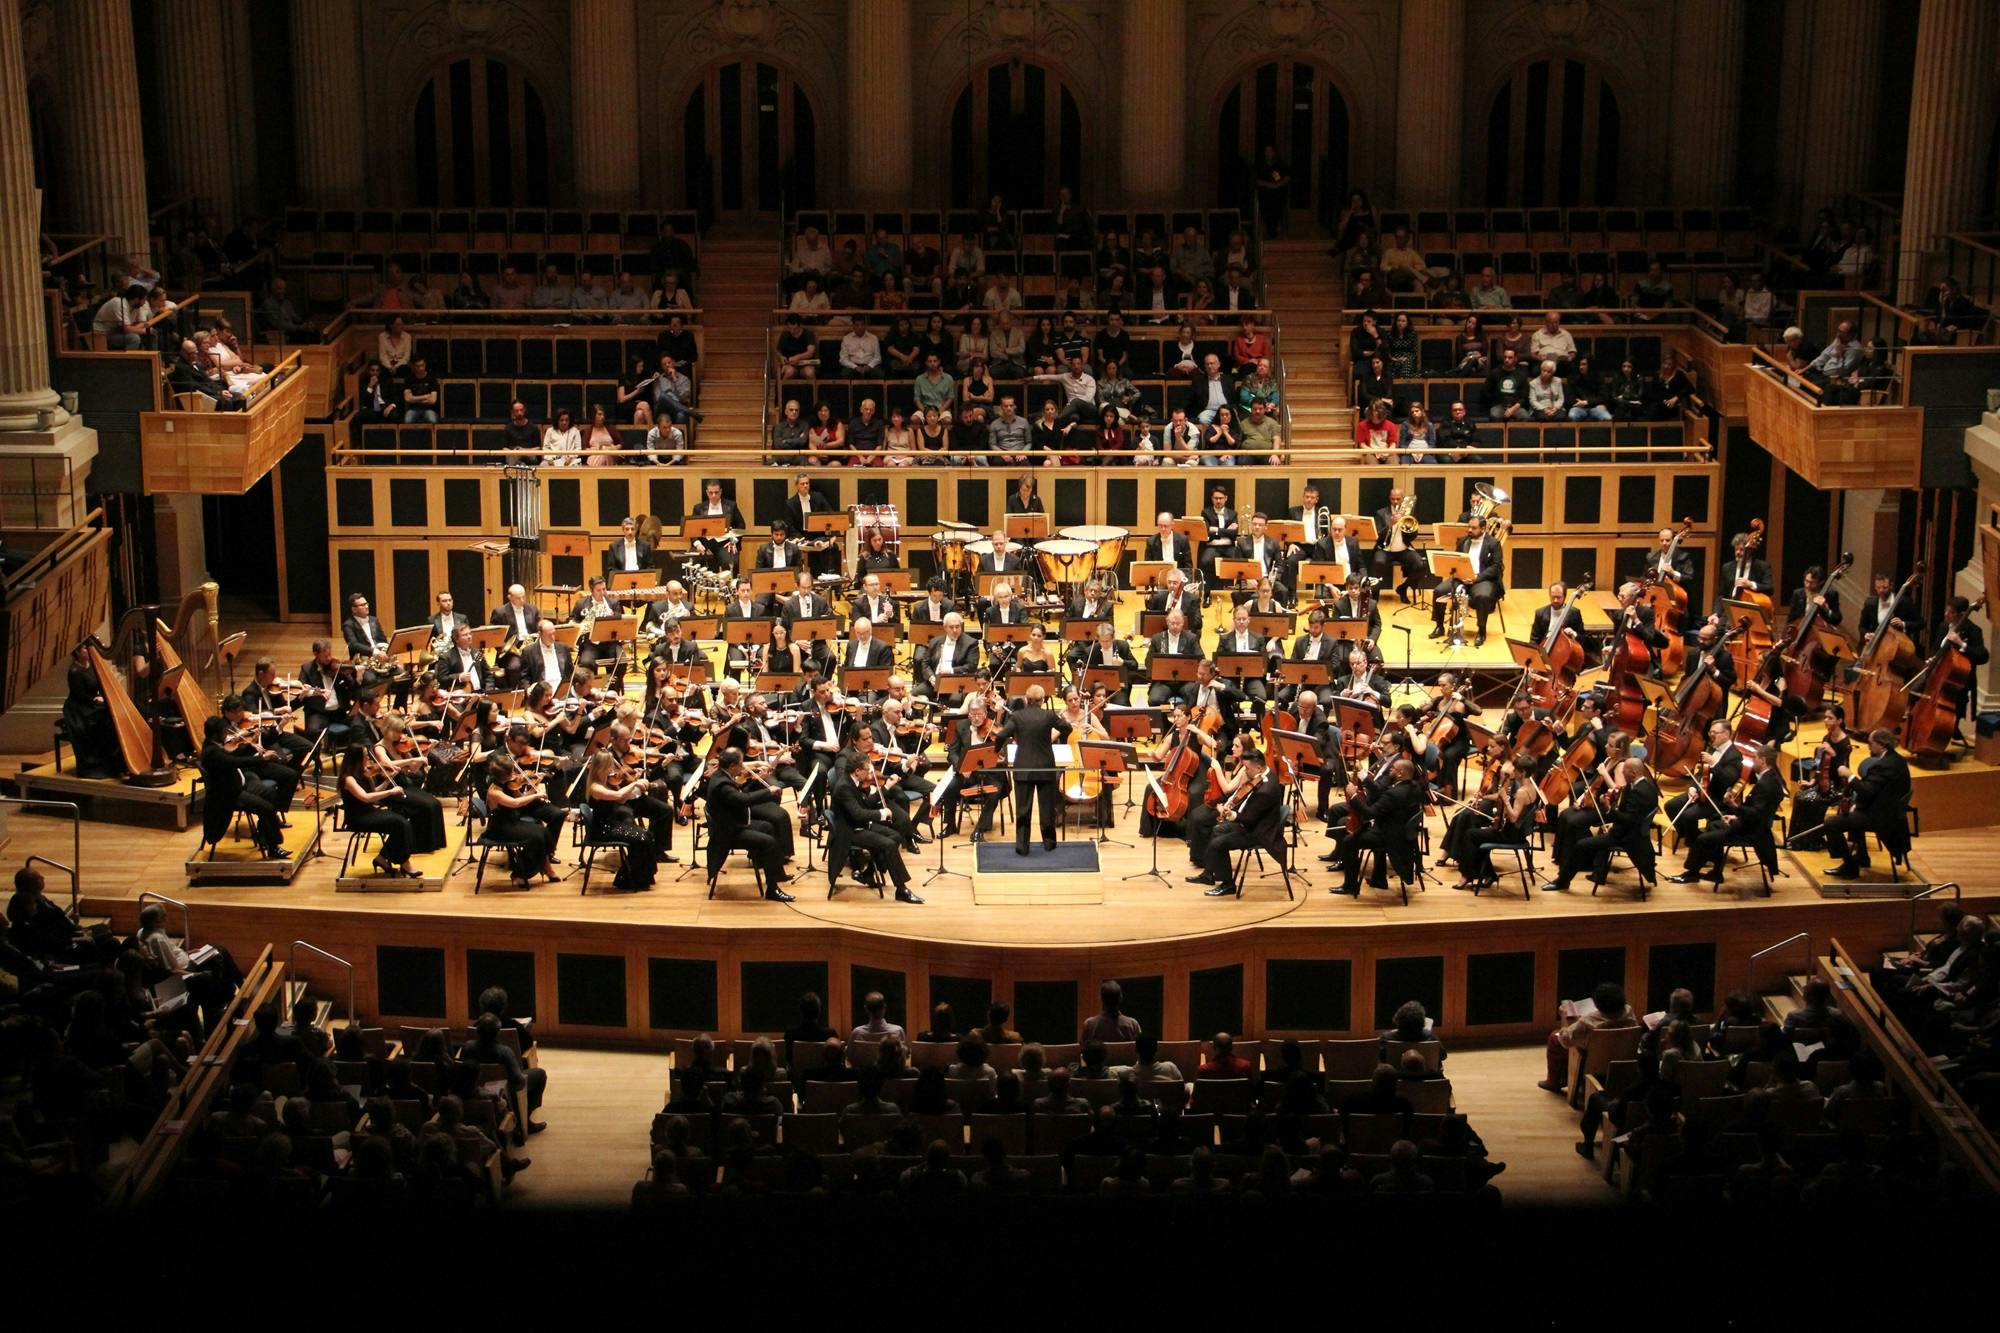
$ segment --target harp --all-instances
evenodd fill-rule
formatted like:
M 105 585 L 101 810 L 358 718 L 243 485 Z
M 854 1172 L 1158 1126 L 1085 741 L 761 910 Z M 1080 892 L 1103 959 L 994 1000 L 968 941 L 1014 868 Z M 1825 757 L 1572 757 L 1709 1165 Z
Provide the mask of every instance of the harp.
M 93 672 L 108 709 L 129 784 L 140 786 L 169 786 L 178 778 L 175 766 L 167 761 L 158 733 L 158 706 L 150 688 L 158 606 L 142 606 L 128 611 L 114 626 L 108 643 L 93 634 L 78 647 Z M 131 681 L 118 669 L 121 662 Z
M 194 743 L 200 745 L 207 717 L 217 716 L 216 700 L 220 695 L 220 681 L 218 584 L 210 580 L 182 599 L 172 626 L 156 623 L 156 656 L 162 674 L 178 667 L 184 668 L 170 687 Z

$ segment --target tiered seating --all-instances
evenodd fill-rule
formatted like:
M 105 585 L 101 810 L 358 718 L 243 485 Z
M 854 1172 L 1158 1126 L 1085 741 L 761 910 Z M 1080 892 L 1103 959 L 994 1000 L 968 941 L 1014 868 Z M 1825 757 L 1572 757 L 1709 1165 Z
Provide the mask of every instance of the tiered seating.
M 1405 226 L 1429 265 L 1469 276 L 1491 265 L 1502 285 L 1516 298 L 1545 293 L 1562 280 L 1596 274 L 1620 288 L 1657 261 L 1670 271 L 1685 266 L 1715 266 L 1752 257 L 1756 241 L 1755 222 L 1749 208 L 1589 208 L 1389 210 L 1380 215 L 1384 239 Z M 1391 304 L 1421 304 L 1421 297 L 1398 297 Z

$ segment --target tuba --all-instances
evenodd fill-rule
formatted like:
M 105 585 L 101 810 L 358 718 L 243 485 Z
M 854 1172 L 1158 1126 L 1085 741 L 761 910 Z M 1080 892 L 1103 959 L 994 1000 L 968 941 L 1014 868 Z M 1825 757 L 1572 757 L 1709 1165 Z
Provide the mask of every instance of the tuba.
M 1499 514 L 1499 509 L 1511 502 L 1511 496 L 1504 490 L 1487 483 L 1480 483 L 1474 486 L 1470 510 L 1471 519 L 1483 526 L 1487 535 L 1496 536 L 1505 530 L 1509 521 Z

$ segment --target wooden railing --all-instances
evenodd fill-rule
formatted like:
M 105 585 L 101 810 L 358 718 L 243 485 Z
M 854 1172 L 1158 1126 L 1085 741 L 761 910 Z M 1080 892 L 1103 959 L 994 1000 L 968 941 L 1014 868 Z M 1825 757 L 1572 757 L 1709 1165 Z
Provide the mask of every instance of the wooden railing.
M 1820 387 L 1762 349 L 1753 349 L 1746 398 L 1750 434 L 1774 457 L 1811 484 L 1822 489 L 1916 487 L 1919 483 L 1925 409 L 1894 404 L 1871 406 L 1825 406 Z
M 76 645 L 105 622 L 110 612 L 109 555 L 111 532 L 102 508 L 92 509 L 78 525 L 54 537 L 33 558 L 0 582 L 0 596 L 4 597 L 6 632 L 0 639 L 0 713 L 9 709 L 49 672 L 65 664 Z
M 247 393 L 243 411 L 179 410 L 140 413 L 141 460 L 147 491 L 243 494 L 302 438 L 308 386 L 300 353 L 293 352 Z

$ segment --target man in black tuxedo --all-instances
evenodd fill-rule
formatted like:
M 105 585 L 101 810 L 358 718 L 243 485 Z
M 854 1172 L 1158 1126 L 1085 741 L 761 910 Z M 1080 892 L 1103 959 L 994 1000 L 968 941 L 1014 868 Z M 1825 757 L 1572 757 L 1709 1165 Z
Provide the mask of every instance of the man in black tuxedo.
M 991 538 L 991 550 L 980 555 L 976 572 L 982 574 L 1018 574 L 1026 569 L 1027 554 L 1022 548 L 1015 546 L 1003 531 L 996 531 Z
M 1331 611 L 1331 618 L 1338 621 L 1353 621 L 1366 619 L 1365 634 L 1368 643 L 1373 644 L 1380 639 L 1382 628 L 1379 598 L 1364 596 L 1364 575 L 1357 571 L 1349 574 L 1345 589 L 1334 601 Z
M 1016 853 L 1027 857 L 1029 848 L 1031 800 L 1039 812 L 1045 850 L 1054 851 L 1057 844 L 1056 810 L 1059 780 L 1053 747 L 1057 740 L 1068 740 L 1073 728 L 1061 715 L 1045 708 L 1046 692 L 1039 683 L 1028 687 L 1024 706 L 1014 711 L 1001 726 L 997 740 L 1004 750 L 1011 741 L 1015 748 L 1009 765 L 1013 773 L 1016 820 Z
M 388 637 L 378 618 L 371 614 L 368 599 L 364 594 L 354 593 L 348 599 L 349 613 L 341 626 L 349 660 L 367 660 L 386 650 Z
M 231 694 L 220 700 L 219 711 L 230 729 L 252 739 L 230 747 L 233 752 L 247 753 L 250 761 L 243 765 L 246 775 L 264 781 L 271 789 L 268 795 L 281 820 L 302 780 L 299 759 L 307 747 L 301 738 L 273 730 L 267 738 L 259 734 L 265 726 L 252 717 L 249 704 L 241 695 Z
M 1628 632 L 1637 636 L 1646 646 L 1652 671 L 1657 673 L 1660 653 L 1669 644 L 1666 634 L 1658 628 L 1656 615 L 1652 603 L 1640 599 L 1641 585 L 1636 582 L 1628 582 L 1620 586 L 1618 593 L 1620 608 L 1613 616 L 1614 626 L 1609 642 L 1616 645 L 1620 633 Z
M 711 480 L 704 484 L 704 497 L 690 513 L 689 518 L 719 518 L 725 521 L 728 531 L 742 533 L 747 526 L 740 510 L 733 500 L 724 500 L 722 482 Z M 740 537 L 691 538 L 690 547 L 691 554 L 712 570 L 737 569 L 740 556 Z
M 1782 756 L 1779 747 L 1767 744 L 1760 747 L 1752 759 L 1753 787 L 1741 803 L 1725 802 L 1726 815 L 1696 837 L 1689 847 L 1682 872 L 1668 878 L 1671 883 L 1693 883 L 1702 879 L 1721 884 L 1729 845 L 1750 845 L 1766 868 L 1775 872 L 1778 864 L 1771 826 L 1785 795 L 1785 784 L 1777 769 Z M 1704 867 L 1712 868 L 1712 873 L 1704 873 Z
M 509 586 L 504 602 L 493 609 L 487 623 L 503 625 L 510 636 L 523 645 L 537 637 L 541 618 L 539 610 L 527 602 L 524 585 L 517 583 Z M 498 654 L 494 666 L 496 675 L 511 683 L 519 681 L 521 660 L 519 651 Z
M 1164 613 L 1179 610 L 1184 618 L 1187 630 L 1199 639 L 1202 627 L 1201 599 L 1188 589 L 1188 576 L 1177 567 L 1168 574 L 1165 587 L 1150 593 L 1144 605 L 1144 611 L 1151 613 Z
M 1728 721 L 1719 719 L 1710 725 L 1707 735 L 1708 749 L 1701 757 L 1705 775 L 1698 791 L 1694 788 L 1666 802 L 1666 813 L 1683 847 L 1691 847 L 1699 832 L 1722 823 L 1728 797 L 1742 777 L 1744 757 L 1733 741 L 1733 731 Z
M 1097 621 L 1092 639 L 1073 644 L 1065 656 L 1073 672 L 1078 673 L 1092 669 L 1106 667 L 1123 670 L 1122 678 L 1129 681 L 1134 678 L 1137 670 L 1137 662 L 1130 646 L 1116 635 L 1115 628 L 1109 620 Z
M 993 583 L 992 598 L 985 608 L 982 620 L 986 625 L 1014 625 L 1027 623 L 1029 616 L 1025 607 L 1015 598 L 1013 586 L 1010 581 L 1000 580 Z
M 1115 610 L 1114 600 L 1106 596 L 1102 585 L 1097 579 L 1091 579 L 1085 585 L 1078 599 L 1066 608 L 1065 614 L 1068 619 L 1094 621 L 1111 619 Z
M 1694 575 L 1693 559 L 1690 553 L 1675 548 L 1670 559 L 1669 550 L 1676 547 L 1677 529 L 1665 528 L 1660 531 L 1657 548 L 1648 554 L 1643 569 L 1643 577 L 1664 579 L 1685 589 L 1691 586 Z
M 1725 691 L 1734 687 L 1737 677 L 1734 658 L 1722 641 L 1722 631 L 1717 621 L 1712 618 L 1699 625 L 1695 644 L 1687 653 L 1683 669 L 1683 679 L 1690 673 L 1705 669 Z
M 1748 593 L 1772 594 L 1774 585 L 1768 563 L 1755 557 L 1752 552 L 1753 534 L 1739 533 L 1732 538 L 1733 557 L 1719 570 L 1718 587 L 1718 611 L 1721 599 L 1741 599 Z
M 1222 654 L 1253 654 L 1265 660 L 1261 671 L 1247 672 L 1239 678 L 1232 676 L 1238 689 L 1250 700 L 1255 713 L 1261 717 L 1269 699 L 1268 673 L 1274 670 L 1278 652 L 1276 644 L 1250 626 L 1250 607 L 1246 604 L 1235 608 L 1232 627 L 1219 635 L 1216 651 L 1218 657 Z
M 1177 607 L 1167 612 L 1165 628 L 1150 639 L 1148 647 L 1148 665 L 1156 657 L 1199 657 L 1202 651 L 1198 636 L 1190 631 L 1185 613 Z M 1148 704 L 1155 708 L 1163 707 L 1179 693 L 1179 687 L 1172 681 L 1153 681 L 1149 688 Z
M 1239 706 L 1245 695 L 1234 686 L 1218 676 L 1215 662 L 1211 659 L 1204 659 L 1197 663 L 1194 681 L 1182 686 L 1180 695 L 1198 726 L 1212 706 L 1223 718 L 1223 727 L 1218 739 L 1225 741 L 1232 739 L 1239 726 Z
M 947 615 L 955 610 L 955 603 L 946 594 L 947 586 L 943 576 L 933 576 L 925 585 L 925 599 L 912 605 L 909 615 L 909 624 L 943 624 Z
M 1368 573 L 1371 564 L 1358 538 L 1350 534 L 1344 518 L 1335 514 L 1330 519 L 1327 532 L 1322 535 L 1314 550 L 1314 559 L 1323 562 L 1334 562 L 1342 564 L 1350 578 Z
M 1809 605 L 1818 607 L 1818 623 L 1836 628 L 1843 623 L 1844 614 L 1838 590 L 1826 586 L 1826 571 L 1818 564 L 1805 570 L 1801 587 L 1793 592 L 1788 604 L 1790 622 L 1795 624 L 1805 615 Z
M 892 665 L 893 651 L 889 645 L 875 640 L 873 636 L 874 623 L 864 616 L 857 616 L 851 623 L 849 637 L 840 654 L 839 665 L 844 682 L 846 673 L 851 670 L 886 669 Z M 872 700 L 880 693 L 872 689 L 863 691 L 849 690 L 845 693 Z
M 1160 511 L 1156 520 L 1156 531 L 1148 540 L 1144 549 L 1144 559 L 1149 562 L 1171 562 L 1174 568 L 1192 575 L 1196 565 L 1187 539 L 1173 530 L 1174 515 L 1167 511 Z
M 793 901 L 782 887 L 788 878 L 780 840 L 755 816 L 760 807 L 776 804 L 780 799 L 777 790 L 750 777 L 741 751 L 733 748 L 723 751 L 715 779 L 708 784 L 707 807 L 709 822 L 708 857 L 712 873 L 730 851 L 741 847 L 764 872 L 766 898 L 778 902 Z
M 539 621 L 536 641 L 528 645 L 521 654 L 521 680 L 526 687 L 538 683 L 549 684 L 552 690 L 558 689 L 571 678 L 572 654 L 568 645 L 558 642 L 555 636 L 555 623 L 550 620 Z
M 1414 877 L 1416 848 L 1411 824 L 1422 808 L 1424 791 L 1414 764 L 1405 757 L 1391 763 L 1388 786 L 1376 796 L 1351 783 L 1348 790 L 1349 809 L 1360 813 L 1366 825 L 1356 836 L 1342 840 L 1337 853 L 1344 879 L 1335 891 L 1359 898 L 1361 854 L 1370 847 L 1380 851 L 1371 887 L 1387 889 L 1387 871 L 1392 865 L 1403 882 Z
M 623 612 L 619 599 L 608 592 L 606 576 L 594 575 L 589 579 L 588 592 L 573 606 L 570 620 L 581 623 L 588 615 L 594 622 L 616 620 Z M 600 662 L 607 667 L 622 660 L 628 649 L 617 641 L 593 642 L 580 631 L 574 658 L 584 670 L 594 672 Z M 621 669 L 614 679 L 622 683 L 623 674 Z
M 1924 626 L 1916 601 L 1902 593 L 1889 574 L 1878 572 L 1873 575 L 1871 594 L 1861 605 L 1858 626 L 1860 636 L 1865 642 L 1885 622 L 1906 635 L 1921 649 L 1921 632 Z
M 798 568 L 804 558 L 786 519 L 780 518 L 772 521 L 769 541 L 758 549 L 752 566 L 758 570 L 784 569 Z
M 1536 611 L 1528 641 L 1538 648 L 1549 641 L 1552 630 L 1559 625 L 1562 631 L 1579 640 L 1588 650 L 1589 642 L 1585 637 L 1581 612 L 1574 606 L 1565 606 L 1568 596 L 1568 589 L 1565 583 L 1558 581 L 1548 586 L 1548 603 Z
M 1236 559 L 1254 561 L 1260 566 L 1261 576 L 1272 580 L 1274 595 L 1281 601 L 1289 601 L 1292 578 L 1290 562 L 1284 545 L 1267 533 L 1267 516 L 1260 512 L 1251 515 L 1250 532 L 1239 539 L 1233 553 Z M 1252 590 L 1239 590 L 1235 598 L 1237 602 L 1247 601 L 1255 594 Z
M 800 620 L 831 618 L 834 614 L 833 607 L 826 597 L 815 591 L 813 576 L 809 571 L 800 570 L 794 593 L 783 599 L 779 606 L 779 614 L 789 629 Z
M 850 614 L 855 617 L 865 617 L 876 624 L 900 624 L 900 613 L 896 600 L 882 592 L 880 575 L 872 572 L 863 576 L 861 591 L 851 600 Z
M 1606 829 L 1573 842 L 1560 860 L 1557 879 L 1540 886 L 1544 892 L 1567 891 L 1577 872 L 1587 865 L 1592 867 L 1590 878 L 1594 884 L 1603 884 L 1608 874 L 1608 857 L 1614 849 L 1626 852 L 1644 884 L 1654 880 L 1656 867 L 1651 838 L 1652 823 L 1659 806 L 1659 788 L 1641 759 L 1627 759 L 1619 771 L 1622 788 Z
M 1455 577 L 1442 578 L 1433 594 L 1433 629 L 1430 639 L 1444 638 L 1445 611 L 1462 587 L 1466 591 L 1469 606 L 1476 616 L 1476 646 L 1485 643 L 1488 621 L 1504 590 L 1504 551 L 1497 537 L 1486 533 L 1484 526 L 1477 522 L 1469 522 L 1464 533 L 1455 544 L 1457 550 L 1470 558 L 1473 567 L 1470 579 L 1462 583 Z
M 787 500 L 784 515 L 788 531 L 800 541 L 812 540 L 815 536 L 808 528 L 806 520 L 809 514 L 834 512 L 836 506 L 813 488 L 811 475 L 801 472 L 794 477 L 793 494 Z M 810 567 L 816 572 L 834 572 L 836 556 L 832 546 L 809 553 Z
M 1304 529 L 1298 554 L 1318 558 L 1317 553 L 1320 544 L 1327 538 L 1332 522 L 1337 520 L 1329 513 L 1329 523 L 1324 527 L 1319 525 L 1320 492 L 1315 484 L 1308 482 L 1303 490 L 1301 504 L 1288 509 L 1286 515 L 1288 520 L 1302 523 Z
M 1215 581 L 1215 562 L 1218 557 L 1231 555 L 1241 534 L 1237 511 L 1228 504 L 1229 493 L 1226 487 L 1218 485 L 1211 488 L 1209 506 L 1199 514 L 1206 527 L 1206 537 L 1199 557 L 1201 573 L 1205 583 L 1212 585 Z
M 1296 636 L 1289 655 L 1292 661 L 1325 663 L 1329 672 L 1337 672 L 1346 658 L 1343 643 L 1327 631 L 1328 618 L 1324 609 L 1316 608 L 1308 615 L 1308 633 Z M 1285 684 L 1279 688 L 1277 699 L 1281 707 L 1289 707 L 1301 693 L 1316 687 Z
M 1943 609 L 1939 640 L 1936 649 L 1941 652 L 1947 645 L 1962 653 L 1971 667 L 1976 668 L 1986 665 L 1990 659 L 1981 628 L 1970 617 L 1971 606 L 1969 600 L 1962 596 L 1954 596 L 1948 599 Z
M 1261 848 L 1279 867 L 1285 865 L 1282 829 L 1283 813 L 1283 790 L 1258 751 L 1246 746 L 1238 763 L 1249 766 L 1250 791 L 1227 817 L 1219 819 L 1209 839 L 1201 873 L 1189 877 L 1189 882 L 1208 885 L 1205 897 L 1241 896 L 1241 883 L 1235 880 L 1230 855 L 1246 848 Z
M 433 640 L 442 635 L 448 644 L 455 639 L 456 629 L 469 623 L 464 615 L 454 610 L 455 598 L 447 589 L 436 594 L 438 609 L 428 620 Z
M 1397 512 L 1404 502 L 1404 492 L 1399 488 L 1392 488 L 1387 505 L 1375 511 L 1377 542 L 1372 557 L 1375 576 L 1383 579 L 1382 592 L 1386 595 L 1393 580 L 1391 570 L 1400 570 L 1402 574 L 1401 596 L 1408 602 L 1410 587 L 1427 579 L 1427 565 L 1415 545 L 1419 534 L 1405 533 L 1398 527 Z
M 753 593 L 751 580 L 747 577 L 739 577 L 735 582 L 733 598 L 725 605 L 722 617 L 723 621 L 748 621 L 770 618 L 770 608 L 765 599 Z
M 471 627 L 461 624 L 455 630 L 452 645 L 439 655 L 432 668 L 440 685 L 450 691 L 465 690 L 477 693 L 490 689 L 493 683 L 492 675 L 484 660 L 484 655 L 473 647 Z
M 203 741 L 199 754 L 199 764 L 206 790 L 205 800 L 225 812 L 247 811 L 256 822 L 258 847 L 268 855 L 282 856 L 282 836 L 278 816 L 279 806 L 276 786 L 256 772 L 263 762 L 254 745 L 246 742 L 233 747 L 223 744 L 231 723 L 218 713 L 205 719 Z M 212 827 L 217 827 L 217 810 L 211 809 L 204 820 Z M 226 814 L 218 826 L 226 830 L 228 823 Z
M 637 519 L 628 516 L 621 522 L 621 538 L 606 548 L 602 556 L 601 572 L 607 577 L 616 572 L 634 572 L 648 570 L 653 566 L 654 551 L 651 545 L 639 538 Z
M 827 869 L 830 889 L 844 867 L 848 848 L 859 847 L 868 851 L 876 870 L 894 883 L 896 901 L 918 905 L 923 901 L 910 888 L 911 877 L 903 856 L 903 840 L 894 827 L 895 813 L 885 797 L 882 778 L 872 760 L 857 754 L 835 780 L 830 801 L 835 818 L 835 831 L 828 850 Z
M 674 617 L 666 620 L 664 631 L 656 642 L 651 655 L 651 659 L 664 660 L 674 666 L 691 668 L 703 660 L 703 654 L 698 645 L 686 640 L 680 618 Z
M 1865 835 L 1875 831 L 1891 847 L 1902 847 L 1907 839 L 1906 815 L 1911 793 L 1911 777 L 1907 759 L 1896 750 L 1896 733 L 1880 727 L 1868 735 L 1870 754 L 1852 769 L 1842 766 L 1837 775 L 1850 781 L 1851 812 L 1831 814 L 1822 828 L 1828 853 L 1839 858 L 1839 864 L 1827 872 L 1831 878 L 1855 879 L 1870 862 Z
M 1371 667 L 1366 650 L 1354 646 L 1347 652 L 1345 672 L 1336 679 L 1333 688 L 1335 694 L 1372 703 L 1386 712 L 1390 706 L 1391 686 L 1386 676 Z
M 936 678 L 942 674 L 965 674 L 977 671 L 981 656 L 979 640 L 964 633 L 963 617 L 953 610 L 944 617 L 945 632 L 916 649 L 913 660 L 917 693 L 936 698 Z
M 347 741 L 347 726 L 358 681 L 351 667 L 343 668 L 334 656 L 331 643 L 323 638 L 311 644 L 312 657 L 299 669 L 298 680 L 310 690 L 300 701 L 305 711 L 305 734 L 309 740 L 317 738 L 322 731 L 330 727 L 338 728 L 333 735 L 327 737 L 327 744 L 337 746 Z

